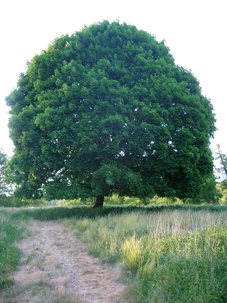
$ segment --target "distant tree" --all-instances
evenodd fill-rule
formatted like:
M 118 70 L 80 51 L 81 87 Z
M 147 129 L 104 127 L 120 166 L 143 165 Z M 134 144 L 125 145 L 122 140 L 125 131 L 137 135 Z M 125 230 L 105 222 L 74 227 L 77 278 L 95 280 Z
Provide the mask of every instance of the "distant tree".
M 219 204 L 226 205 L 227 203 L 227 179 L 226 179 L 220 183 L 217 184 L 217 187 L 220 192 L 221 192 L 222 196 L 220 199 Z
M 9 164 L 13 181 L 17 183 L 18 187 L 15 193 L 26 198 L 39 198 L 43 195 L 49 199 L 71 199 L 87 197 L 96 197 L 95 206 L 103 206 L 104 197 L 116 193 L 122 196 L 145 198 L 152 197 L 156 194 L 161 197 L 178 197 L 182 199 L 193 197 L 198 193 L 200 186 L 213 172 L 212 154 L 209 147 L 209 141 L 215 131 L 213 109 L 209 100 L 202 95 L 199 83 L 190 71 L 176 65 L 164 42 L 159 43 L 148 33 L 123 23 L 104 21 L 85 28 L 71 36 L 66 35 L 57 39 L 44 51 L 40 55 L 36 55 L 28 65 L 26 73 L 21 74 L 17 86 L 6 99 L 7 103 L 11 108 L 11 116 L 9 124 L 10 134 L 15 146 L 15 153 Z
M 198 197 L 197 195 L 197 200 L 201 201 L 199 202 L 201 203 L 214 204 L 218 204 L 220 199 L 223 196 L 221 192 L 217 186 L 217 181 L 216 183 L 215 177 L 214 177 L 207 180 L 206 181 L 201 188 Z
M 6 203 L 7 197 L 7 193 L 9 193 L 10 189 L 8 183 L 7 185 L 5 173 L 7 166 L 7 155 L 2 152 L 2 149 L 0 149 L 0 205 L 5 205 Z
M 6 192 L 7 188 L 5 182 L 5 172 L 7 165 L 7 155 L 5 155 L 2 151 L 2 149 L 0 149 L 0 195 L 4 194 Z
M 219 169 L 219 173 L 220 172 L 224 173 L 226 178 L 227 178 L 227 156 L 224 154 L 222 152 L 220 148 L 220 146 L 218 143 L 217 148 L 218 150 L 216 159 L 219 159 L 221 164 L 221 169 Z

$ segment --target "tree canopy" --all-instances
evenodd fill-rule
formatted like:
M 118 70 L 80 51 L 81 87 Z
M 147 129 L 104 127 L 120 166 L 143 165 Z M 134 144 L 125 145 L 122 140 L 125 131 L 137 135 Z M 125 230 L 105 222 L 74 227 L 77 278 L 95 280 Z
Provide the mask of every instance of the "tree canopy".
M 6 99 L 7 103 L 11 108 L 11 116 L 9 124 L 10 134 L 15 146 L 15 152 L 9 165 L 14 180 L 18 185 L 16 194 L 29 198 L 37 198 L 44 195 L 49 199 L 60 198 L 70 199 L 93 196 L 97 197 L 97 205 L 102 205 L 104 197 L 117 192 L 120 196 L 151 197 L 157 194 L 161 196 L 186 198 L 195 196 L 200 186 L 213 173 L 213 158 L 208 144 L 215 130 L 213 108 L 209 100 L 201 94 L 199 83 L 190 71 L 176 65 L 168 47 L 163 42 L 159 43 L 148 33 L 130 25 L 104 21 L 84 28 L 71 36 L 65 35 L 58 38 L 45 50 L 30 61 L 26 72 L 20 75 L 17 86 Z

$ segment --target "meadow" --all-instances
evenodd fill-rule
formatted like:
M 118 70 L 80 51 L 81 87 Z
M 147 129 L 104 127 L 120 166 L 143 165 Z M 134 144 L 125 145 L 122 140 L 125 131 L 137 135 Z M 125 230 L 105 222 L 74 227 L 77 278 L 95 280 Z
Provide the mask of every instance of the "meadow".
M 19 240 L 19 234 L 15 222 L 25 221 L 30 218 L 41 220 L 59 220 L 86 243 L 90 253 L 113 266 L 120 266 L 122 271 L 122 279 L 128 286 L 128 293 L 132 302 L 227 302 L 227 206 L 203 206 L 165 205 L 150 207 L 105 207 L 101 210 L 84 207 L 64 208 L 18 209 L 8 213 L 0 210 L 2 223 L 0 231 L 0 263 L 5 265 L 0 268 L 0 288 L 7 287 L 12 283 L 7 280 L 7 273 L 17 266 L 20 253 L 14 245 L 15 239 Z M 16 224 L 21 228 L 20 224 Z

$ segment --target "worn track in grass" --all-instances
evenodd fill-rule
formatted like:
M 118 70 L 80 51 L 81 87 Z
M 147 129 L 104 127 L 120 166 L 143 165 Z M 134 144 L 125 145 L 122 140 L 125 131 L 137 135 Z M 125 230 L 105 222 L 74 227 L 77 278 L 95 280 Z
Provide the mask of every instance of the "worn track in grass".
M 0 300 L 1 303 L 30 302 L 72 302 L 95 303 L 101 302 L 105 303 L 114 302 L 127 302 L 125 295 L 125 286 L 119 280 L 120 270 L 116 268 L 112 268 L 105 264 L 101 264 L 98 259 L 93 257 L 88 254 L 86 245 L 79 239 L 74 236 L 72 231 L 61 223 L 57 222 L 51 222 L 31 221 L 30 229 L 31 229 L 33 236 L 19 243 L 18 246 L 22 251 L 21 265 L 18 271 L 11 275 L 15 282 L 13 287 L 4 291 Z

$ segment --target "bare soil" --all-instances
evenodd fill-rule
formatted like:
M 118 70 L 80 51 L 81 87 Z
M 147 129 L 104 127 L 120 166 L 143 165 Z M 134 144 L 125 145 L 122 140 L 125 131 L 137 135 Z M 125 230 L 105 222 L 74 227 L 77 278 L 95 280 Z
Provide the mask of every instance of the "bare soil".
M 14 286 L 4 291 L 0 298 L 0 302 L 8 303 L 25 302 L 38 303 L 59 302 L 96 303 L 100 302 L 107 303 L 116 303 L 127 302 L 124 284 L 120 282 L 120 267 L 113 268 L 105 264 L 100 263 L 99 259 L 89 255 L 87 247 L 80 239 L 76 238 L 71 229 L 58 222 L 51 222 L 31 221 L 29 228 L 34 235 L 17 244 L 22 251 L 21 264 L 18 271 L 11 274 L 14 281 Z

